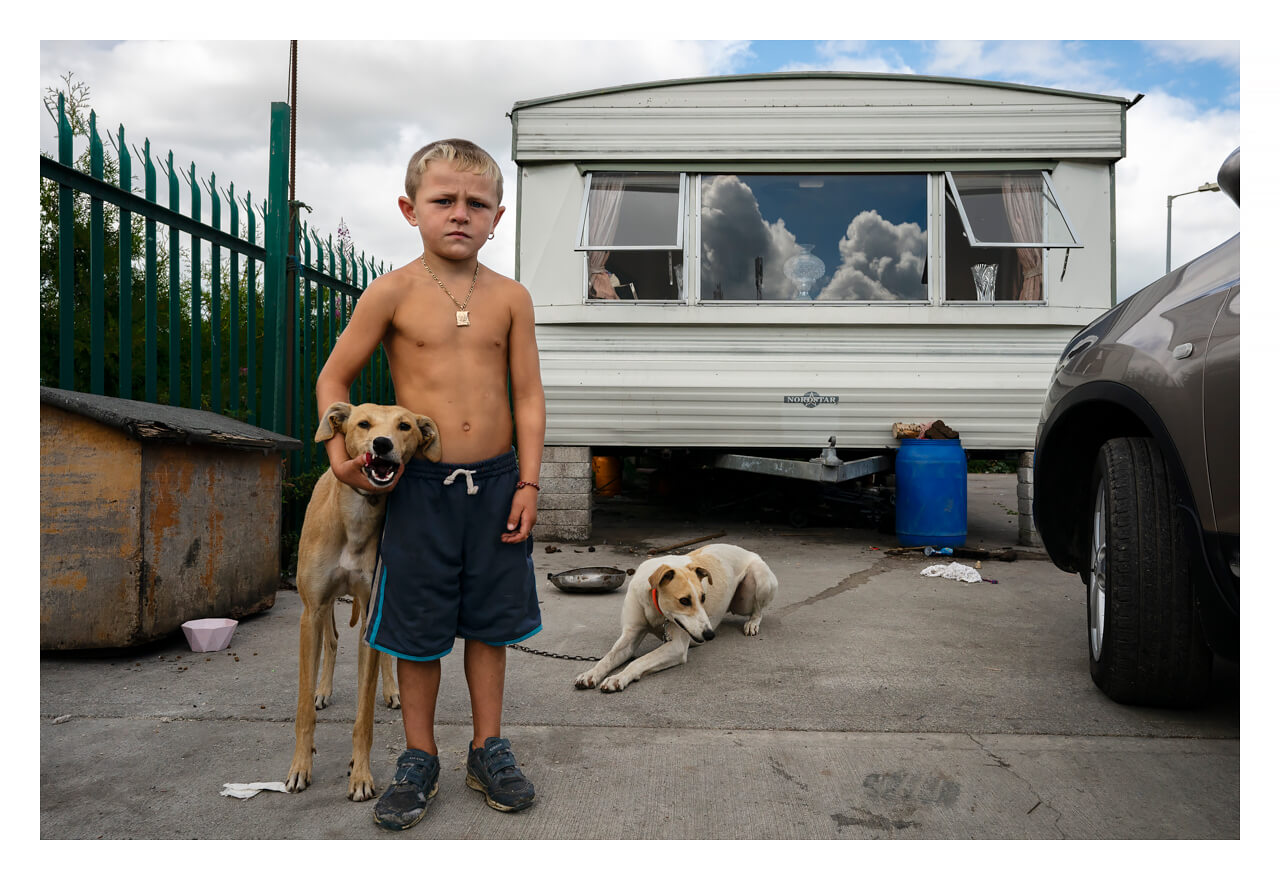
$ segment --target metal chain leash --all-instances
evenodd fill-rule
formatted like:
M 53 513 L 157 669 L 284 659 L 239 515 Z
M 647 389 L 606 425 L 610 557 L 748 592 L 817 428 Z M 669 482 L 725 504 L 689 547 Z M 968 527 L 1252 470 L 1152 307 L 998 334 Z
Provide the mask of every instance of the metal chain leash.
M 542 651 L 526 647 L 522 645 L 514 644 L 507 647 L 527 653 L 559 659 L 575 661 L 590 662 L 598 662 L 603 658 L 597 657 L 591 657 L 568 655 Z
M 534 649 L 518 644 L 510 644 L 509 648 L 528 653 L 558 659 L 586 662 L 597 662 L 604 658 L 598 657 L 590 657 L 561 654 Z M 663 627 L 663 642 L 670 641 L 670 637 L 666 630 L 666 626 Z

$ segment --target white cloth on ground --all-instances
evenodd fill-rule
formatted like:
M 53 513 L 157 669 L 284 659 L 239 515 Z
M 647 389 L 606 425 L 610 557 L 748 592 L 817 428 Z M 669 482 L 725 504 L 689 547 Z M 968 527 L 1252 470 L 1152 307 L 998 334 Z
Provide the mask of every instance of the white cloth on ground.
M 287 792 L 284 782 L 255 782 L 253 783 L 224 783 L 220 795 L 245 799 L 253 797 L 261 791 L 267 790 L 272 791 Z
M 972 583 L 980 582 L 982 578 L 978 571 L 971 567 L 958 562 L 953 562 L 946 565 L 933 565 L 922 570 L 921 574 L 925 576 L 936 577 L 940 576 L 945 578 Z

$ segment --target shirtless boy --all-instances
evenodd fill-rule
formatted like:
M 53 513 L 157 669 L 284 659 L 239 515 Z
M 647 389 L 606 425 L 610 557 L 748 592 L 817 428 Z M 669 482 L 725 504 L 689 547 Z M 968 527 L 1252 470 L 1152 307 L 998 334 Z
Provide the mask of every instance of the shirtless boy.
M 380 342 L 385 346 L 398 404 L 431 417 L 439 427 L 443 461 L 411 460 L 387 489 L 379 490 L 362 473 L 359 460 L 348 460 L 340 433 L 325 445 L 336 478 L 366 492 L 391 491 L 364 639 L 374 648 L 396 656 L 407 750 L 399 757 L 395 779 L 375 807 L 375 823 L 397 831 L 418 823 L 436 790 L 440 771 L 433 725 L 443 657 L 459 637 L 465 640 L 464 669 L 472 707 L 473 737 L 467 761 L 467 785 L 485 793 L 487 804 L 501 811 L 521 810 L 534 804 L 534 788 L 521 772 L 500 730 L 507 646 L 532 636 L 541 629 L 531 554 L 545 426 L 545 402 L 540 377 L 531 297 L 523 286 L 479 264 L 477 254 L 503 215 L 501 171 L 489 155 L 469 141 L 447 140 L 424 146 L 410 161 L 400 211 L 422 238 L 422 258 L 379 277 L 364 291 L 317 380 L 317 404 L 322 415 L 332 402 L 348 400 L 350 387 Z M 511 450 L 513 433 L 520 457 Z

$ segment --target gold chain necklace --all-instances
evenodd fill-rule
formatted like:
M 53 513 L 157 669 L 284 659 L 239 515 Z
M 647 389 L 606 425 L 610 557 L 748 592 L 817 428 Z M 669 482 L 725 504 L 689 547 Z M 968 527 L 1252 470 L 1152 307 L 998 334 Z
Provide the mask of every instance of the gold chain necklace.
M 421 258 L 421 262 L 431 276 L 455 305 L 457 309 L 456 314 L 457 326 L 461 327 L 470 326 L 469 312 L 467 307 L 473 293 L 478 275 L 479 264 L 477 263 L 471 284 L 466 298 L 463 303 L 458 302 L 445 285 L 434 273 L 426 262 L 424 254 Z

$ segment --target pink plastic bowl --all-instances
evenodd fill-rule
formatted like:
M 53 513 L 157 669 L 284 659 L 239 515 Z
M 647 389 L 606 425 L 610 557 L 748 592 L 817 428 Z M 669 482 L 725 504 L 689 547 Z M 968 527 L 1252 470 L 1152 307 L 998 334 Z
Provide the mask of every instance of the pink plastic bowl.
M 237 620 L 224 618 L 207 618 L 189 621 L 182 624 L 182 629 L 192 651 L 197 652 L 207 652 L 223 650 L 229 645 L 237 625 Z

